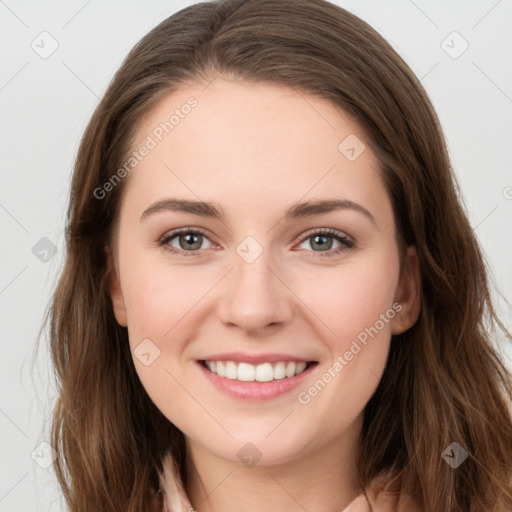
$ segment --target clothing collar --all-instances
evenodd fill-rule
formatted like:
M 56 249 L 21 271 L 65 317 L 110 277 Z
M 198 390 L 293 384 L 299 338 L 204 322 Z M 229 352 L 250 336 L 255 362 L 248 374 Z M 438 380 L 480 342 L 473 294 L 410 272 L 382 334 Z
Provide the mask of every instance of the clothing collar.
M 414 512 L 411 499 L 400 493 L 399 487 L 396 482 L 392 490 L 383 488 L 393 474 L 389 471 L 385 471 L 373 480 L 369 488 L 354 499 L 342 512 Z M 161 486 L 163 501 L 159 500 L 156 510 L 164 512 L 196 512 L 192 506 L 188 497 L 181 478 L 179 468 L 173 458 L 168 453 L 163 462 L 163 478 L 161 478 Z

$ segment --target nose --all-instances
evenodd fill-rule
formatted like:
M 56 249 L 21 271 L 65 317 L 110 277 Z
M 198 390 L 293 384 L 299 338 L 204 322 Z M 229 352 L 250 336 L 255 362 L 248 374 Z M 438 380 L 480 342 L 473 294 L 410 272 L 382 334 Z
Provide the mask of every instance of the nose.
M 223 295 L 219 302 L 218 313 L 221 320 L 227 326 L 235 326 L 243 330 L 248 334 L 257 335 L 290 321 L 293 314 L 293 294 L 283 278 L 273 267 L 275 267 L 265 250 L 255 261 L 249 262 L 245 260 L 237 254 L 233 254 L 233 263 L 234 267 L 227 277 L 225 284 L 221 292 Z

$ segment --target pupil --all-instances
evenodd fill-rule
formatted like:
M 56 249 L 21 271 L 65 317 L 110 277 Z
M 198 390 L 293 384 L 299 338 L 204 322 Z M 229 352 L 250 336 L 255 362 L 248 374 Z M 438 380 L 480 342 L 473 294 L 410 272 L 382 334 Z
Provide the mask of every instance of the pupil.
M 316 235 L 314 238 L 314 243 L 317 244 L 318 242 L 318 240 L 326 240 L 330 238 L 320 235 Z M 332 239 L 331 239 L 330 243 L 320 243 L 319 247 L 321 248 L 325 248 L 330 249 L 332 245 Z
M 198 245 L 197 239 L 199 239 L 198 235 L 191 234 L 187 234 L 182 236 L 183 240 L 184 238 L 186 242 L 186 248 L 199 248 L 197 247 L 192 247 L 195 245 L 194 244 Z M 200 243 L 199 241 L 199 245 L 200 247 Z M 196 239 L 195 241 L 193 240 Z

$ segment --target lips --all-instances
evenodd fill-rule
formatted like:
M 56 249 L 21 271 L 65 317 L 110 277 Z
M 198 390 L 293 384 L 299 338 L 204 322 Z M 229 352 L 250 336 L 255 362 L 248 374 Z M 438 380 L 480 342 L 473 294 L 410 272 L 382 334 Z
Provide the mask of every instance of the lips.
M 305 381 L 320 363 L 312 358 L 283 353 L 264 353 L 259 354 L 240 352 L 210 354 L 195 361 L 204 376 L 217 389 L 234 397 L 252 400 L 265 400 L 272 399 L 289 392 Z
M 196 360 L 197 366 L 203 376 L 218 390 L 237 399 L 256 401 L 263 401 L 275 399 L 282 395 L 286 395 L 310 378 L 319 363 L 315 361 L 286 361 L 285 367 L 282 354 L 278 361 L 273 363 L 267 361 L 254 365 L 246 361 L 220 360 Z M 244 378 L 244 372 L 250 372 L 249 365 L 254 367 L 256 376 L 256 368 L 260 365 L 264 366 L 261 376 L 262 380 L 238 380 L 238 371 L 242 372 L 241 377 Z M 218 371 L 219 363 L 233 376 L 236 369 L 236 378 L 222 377 L 211 371 L 207 364 L 215 363 L 216 371 Z M 285 373 L 284 378 L 274 378 L 276 370 L 278 377 L 283 374 L 281 363 L 284 367 Z M 293 366 L 295 374 L 290 377 L 285 376 L 288 367 L 291 375 Z M 269 365 L 272 370 L 272 377 L 270 381 L 270 374 Z M 301 368 L 306 365 L 302 372 Z M 228 365 L 229 361 L 233 365 Z

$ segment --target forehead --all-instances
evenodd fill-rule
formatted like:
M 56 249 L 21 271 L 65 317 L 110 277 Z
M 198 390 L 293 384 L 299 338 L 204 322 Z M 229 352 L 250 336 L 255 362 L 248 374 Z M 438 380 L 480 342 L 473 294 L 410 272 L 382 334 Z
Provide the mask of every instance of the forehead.
M 129 176 L 126 198 L 140 209 L 156 199 L 170 195 L 216 202 L 226 206 L 226 210 L 249 207 L 269 209 L 269 205 L 284 209 L 286 205 L 304 199 L 310 200 L 327 197 L 341 197 L 383 209 L 390 214 L 390 204 L 378 170 L 379 165 L 359 125 L 339 108 L 327 100 L 306 94 L 289 87 L 267 84 L 233 81 L 217 78 L 208 86 L 193 84 L 181 88 L 167 95 L 140 121 L 132 147 L 138 159 Z M 140 151 L 145 146 L 150 149 Z

